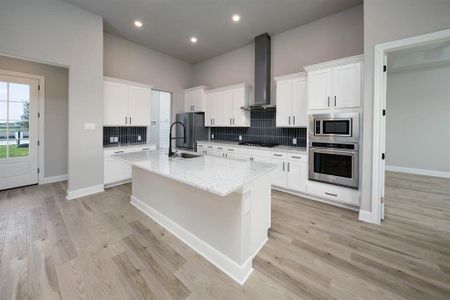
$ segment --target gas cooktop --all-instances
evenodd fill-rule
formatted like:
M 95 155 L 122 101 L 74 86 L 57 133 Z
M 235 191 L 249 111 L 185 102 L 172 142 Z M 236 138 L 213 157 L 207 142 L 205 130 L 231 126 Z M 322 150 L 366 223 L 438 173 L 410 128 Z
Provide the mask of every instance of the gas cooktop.
M 253 142 L 249 141 L 250 142 L 240 142 L 239 145 L 252 146 L 259 147 L 263 147 L 272 148 L 278 146 L 278 144 L 268 143 Z

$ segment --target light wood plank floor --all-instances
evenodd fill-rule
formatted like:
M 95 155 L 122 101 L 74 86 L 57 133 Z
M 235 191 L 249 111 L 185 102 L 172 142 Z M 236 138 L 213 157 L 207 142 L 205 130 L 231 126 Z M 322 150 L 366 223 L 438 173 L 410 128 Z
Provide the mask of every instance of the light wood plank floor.
M 64 200 L 66 183 L 27 187 L 0 192 L 0 299 L 245 299 L 450 299 L 450 181 L 390 173 L 387 177 L 386 204 L 386 221 L 380 226 L 357 222 L 357 213 L 278 192 L 273 192 L 272 227 L 269 241 L 254 260 L 254 272 L 242 288 L 169 233 L 129 204 L 130 184 L 113 188 L 103 193 L 71 201 Z

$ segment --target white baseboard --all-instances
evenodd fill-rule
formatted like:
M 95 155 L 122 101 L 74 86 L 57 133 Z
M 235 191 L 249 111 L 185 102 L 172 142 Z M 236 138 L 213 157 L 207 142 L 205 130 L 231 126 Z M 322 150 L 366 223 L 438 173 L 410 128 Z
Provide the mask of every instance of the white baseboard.
M 82 197 L 87 196 L 93 194 L 99 193 L 104 191 L 104 187 L 103 184 L 99 184 L 101 185 L 97 185 L 89 187 L 71 191 L 68 190 L 67 193 L 66 198 L 67 200 L 71 200 Z
M 421 169 L 409 168 L 402 167 L 396 166 L 389 166 L 387 164 L 385 168 L 387 172 L 388 171 L 406 173 L 420 175 L 445 178 L 450 178 L 450 172 L 438 171 Z
M 65 175 L 61 175 L 55 176 L 44 177 L 39 183 L 40 185 L 43 184 L 48 184 L 57 182 L 66 181 L 68 180 L 68 176 L 66 173 Z
M 149 217 L 151 218 L 193 249 L 226 274 L 241 285 L 243 285 L 253 270 L 252 267 L 252 261 L 253 257 L 249 257 L 244 263 L 240 265 L 216 249 L 212 247 L 207 243 L 191 233 L 182 227 L 134 196 L 131 196 L 131 204 L 137 208 Z

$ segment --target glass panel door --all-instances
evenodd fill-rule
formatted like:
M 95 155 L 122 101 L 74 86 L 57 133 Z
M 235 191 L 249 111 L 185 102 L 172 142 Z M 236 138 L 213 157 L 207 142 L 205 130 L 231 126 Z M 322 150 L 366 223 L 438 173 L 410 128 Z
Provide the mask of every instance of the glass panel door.
M 0 189 L 8 188 L 37 183 L 37 118 L 38 84 L 37 80 L 21 77 L 5 75 L 0 72 Z

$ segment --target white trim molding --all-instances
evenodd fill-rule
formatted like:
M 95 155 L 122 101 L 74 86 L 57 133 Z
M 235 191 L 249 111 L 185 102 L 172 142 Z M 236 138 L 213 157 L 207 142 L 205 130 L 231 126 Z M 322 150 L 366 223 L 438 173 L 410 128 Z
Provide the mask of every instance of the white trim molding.
M 99 184 L 101 185 L 97 185 L 89 187 L 71 191 L 68 190 L 67 193 L 66 198 L 67 200 L 71 200 L 82 197 L 94 194 L 99 193 L 104 191 L 104 187 L 103 184 Z
M 440 171 L 422 169 L 410 168 L 403 167 L 397 166 L 386 166 L 386 171 L 398 172 L 403 173 L 413 174 L 420 175 L 435 177 L 448 178 L 450 178 L 450 172 Z
M 68 180 L 68 176 L 66 173 L 65 175 L 61 175 L 45 177 L 39 181 L 39 185 L 46 184 L 54 183 L 63 181 L 67 181 Z
M 372 213 L 369 211 L 361 210 L 359 211 L 359 215 L 358 219 L 361 221 L 372 223 Z
M 201 255 L 218 268 L 242 286 L 253 271 L 252 264 L 253 255 L 240 265 L 235 262 L 219 251 L 208 244 L 179 225 L 157 211 L 139 199 L 134 196 L 131 196 L 131 204 L 162 226 Z
M 385 109 L 386 102 L 385 83 L 385 78 L 383 70 L 387 53 L 398 50 L 405 49 L 428 44 L 434 42 L 450 40 L 450 29 L 444 30 L 388 42 L 375 45 L 374 54 L 374 80 L 373 103 L 373 115 L 372 164 L 372 179 L 371 206 L 370 219 L 367 214 L 363 214 L 369 223 L 381 224 L 382 212 L 381 197 L 383 197 L 384 178 L 383 176 L 385 168 L 382 158 L 382 154 L 384 150 L 385 132 L 381 125 L 383 124 L 383 117 L 382 110 Z

